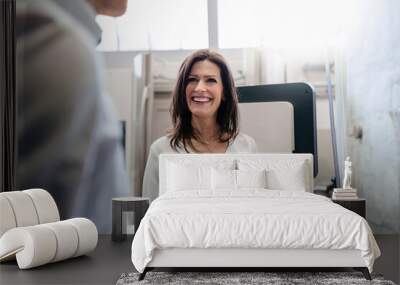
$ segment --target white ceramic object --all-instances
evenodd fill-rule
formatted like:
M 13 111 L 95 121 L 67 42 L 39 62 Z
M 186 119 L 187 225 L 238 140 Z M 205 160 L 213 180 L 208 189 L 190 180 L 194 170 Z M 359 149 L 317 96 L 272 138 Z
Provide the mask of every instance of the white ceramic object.
M 0 237 L 6 232 L 11 229 L 16 227 L 17 226 L 13 210 L 10 203 L 7 198 L 3 196 L 0 193 Z
M 22 192 L 30 196 L 35 206 L 36 211 L 39 220 L 39 224 L 41 224 L 59 221 L 60 218 L 57 206 L 52 196 L 46 191 L 42 189 L 30 189 L 22 191 Z
M 98 241 L 98 233 L 95 224 L 91 221 L 85 218 L 76 218 L 63 221 L 59 221 L 60 218 L 57 206 L 51 195 L 46 191 L 42 189 L 28 189 L 30 190 L 7 192 L 0 193 L 0 262 L 16 259 L 20 269 L 26 269 L 40 266 L 45 264 L 83 255 L 95 249 Z
M 90 220 L 83 218 L 75 218 L 69 220 L 26 227 L 20 227 L 14 228 L 6 232 L 0 239 L 0 261 L 4 261 L 16 258 L 18 265 L 20 269 L 27 269 L 62 260 L 86 254 L 91 251 L 96 247 L 98 239 L 98 235 L 96 227 Z
M 0 194 L 8 200 L 10 204 L 14 214 L 17 227 L 31 226 L 39 223 L 38 218 L 34 204 L 32 200 L 29 195 L 20 191 L 13 191 L 9 192 L 3 192 Z

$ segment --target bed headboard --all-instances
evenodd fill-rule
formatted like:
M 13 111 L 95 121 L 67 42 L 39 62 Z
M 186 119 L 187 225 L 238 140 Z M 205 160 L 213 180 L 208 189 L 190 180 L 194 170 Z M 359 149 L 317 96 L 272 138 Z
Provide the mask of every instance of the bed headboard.
M 318 172 L 317 140 L 316 117 L 315 92 L 312 86 L 306 83 L 285 83 L 283 84 L 255 85 L 256 86 L 242 86 L 237 88 L 240 104 L 259 102 L 288 102 L 293 105 L 294 127 L 294 148 L 293 153 L 308 153 L 313 154 L 313 172 L 314 178 Z
M 239 125 L 240 131 L 254 138 L 257 145 L 257 152 L 264 153 L 293 153 L 295 148 L 294 143 L 294 126 L 293 105 L 288 102 L 255 102 L 249 103 L 238 104 L 239 110 Z M 277 128 L 277 122 L 279 122 L 279 128 Z
M 251 154 L 234 153 L 230 154 L 161 154 L 159 158 L 159 195 L 165 194 L 166 190 L 167 176 L 168 168 L 171 162 L 176 164 L 183 165 L 189 169 L 191 167 L 210 165 L 219 168 L 241 169 L 240 165 L 253 162 L 258 163 L 262 163 L 271 167 L 278 166 L 284 166 L 283 168 L 275 167 L 284 175 L 285 175 L 284 171 L 293 166 L 299 163 L 304 162 L 305 175 L 304 179 L 305 183 L 305 190 L 308 192 L 313 192 L 313 156 L 310 154 L 267 154 L 257 153 Z

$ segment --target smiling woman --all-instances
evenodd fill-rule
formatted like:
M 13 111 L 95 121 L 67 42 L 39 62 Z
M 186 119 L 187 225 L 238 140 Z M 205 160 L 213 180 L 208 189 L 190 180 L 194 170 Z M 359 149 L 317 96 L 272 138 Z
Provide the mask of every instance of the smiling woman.
M 187 152 L 189 148 L 196 152 L 226 152 L 230 140 L 234 140 L 238 133 L 238 110 L 237 106 L 238 102 L 236 91 L 232 74 L 224 58 L 217 52 L 205 49 L 195 52 L 185 59 L 181 66 L 177 82 L 173 94 L 173 100 L 171 108 L 172 120 L 174 126 L 170 133 L 171 137 L 170 146 L 176 150 L 181 147 Z
M 215 115 L 221 102 L 223 86 L 218 66 L 210 61 L 204 60 L 194 64 L 191 72 L 188 77 L 186 89 L 186 101 L 194 119 L 203 118 L 208 116 L 211 117 Z
M 232 74 L 223 56 L 215 51 L 205 49 L 194 52 L 184 60 L 180 68 L 177 81 L 172 95 L 171 114 L 173 127 L 167 135 L 155 141 L 151 146 L 144 176 L 143 189 L 143 196 L 148 197 L 152 200 L 158 196 L 159 185 L 158 180 L 158 158 L 161 153 L 232 153 L 236 152 L 247 153 L 256 152 L 256 145 L 254 139 L 238 131 L 238 99 Z

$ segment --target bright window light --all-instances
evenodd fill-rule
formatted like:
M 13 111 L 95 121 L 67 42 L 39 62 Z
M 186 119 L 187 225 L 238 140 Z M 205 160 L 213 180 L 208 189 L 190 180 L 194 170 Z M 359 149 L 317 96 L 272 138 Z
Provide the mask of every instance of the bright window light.
M 264 46 L 290 48 L 328 46 L 337 44 L 341 36 L 350 26 L 356 22 L 357 14 L 357 6 L 361 5 L 361 0 L 304 0 L 300 1 L 292 0 L 240 0 L 236 1 L 226 0 L 218 0 L 219 38 L 219 48 L 252 47 Z
M 170 50 L 208 48 L 207 0 L 128 0 L 128 10 L 124 16 L 110 20 L 104 19 L 106 17 L 98 17 L 98 22 L 104 31 L 103 40 L 99 49 L 102 50 L 118 50 L 122 51 L 133 50 Z

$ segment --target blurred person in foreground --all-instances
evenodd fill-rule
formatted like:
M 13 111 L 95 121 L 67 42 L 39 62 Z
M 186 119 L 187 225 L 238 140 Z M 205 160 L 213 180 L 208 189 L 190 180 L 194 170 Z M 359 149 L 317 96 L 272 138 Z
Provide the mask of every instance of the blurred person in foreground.
M 16 52 L 17 70 L 17 94 L 18 106 L 17 129 L 18 142 L 17 159 L 17 188 L 21 190 L 31 188 L 42 188 L 50 192 L 57 204 L 62 219 L 77 217 L 87 217 L 95 223 L 100 233 L 109 233 L 111 229 L 111 197 L 127 195 L 129 191 L 129 184 L 124 164 L 123 153 L 120 141 L 121 133 L 111 99 L 104 94 L 103 75 L 104 69 L 102 59 L 95 49 L 101 38 L 101 31 L 95 21 L 96 14 L 115 16 L 123 15 L 127 7 L 127 0 L 19 0 L 17 4 L 16 23 L 17 48 Z

